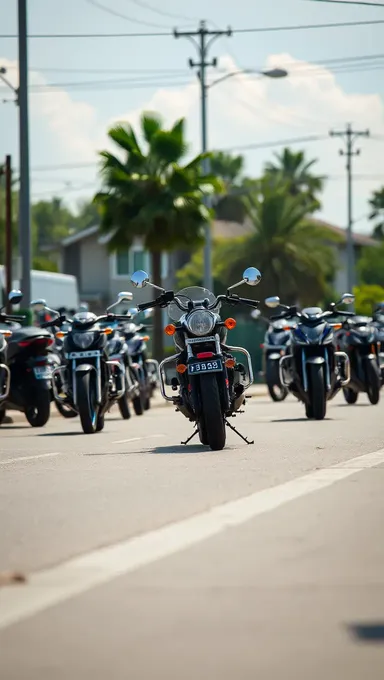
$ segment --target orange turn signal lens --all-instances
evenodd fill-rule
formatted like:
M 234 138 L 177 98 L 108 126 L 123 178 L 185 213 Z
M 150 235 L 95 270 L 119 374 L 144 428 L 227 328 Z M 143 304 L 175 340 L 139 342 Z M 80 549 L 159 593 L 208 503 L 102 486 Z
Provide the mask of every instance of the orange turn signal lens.
M 56 338 L 60 339 L 64 338 L 66 334 L 62 331 L 58 331 L 55 335 Z
M 226 367 L 232 369 L 235 367 L 236 361 L 232 358 L 228 358 L 230 359 L 226 359 L 225 364 Z
M 146 342 L 150 340 L 150 336 L 146 335 L 147 336 L 143 336 L 143 338 L 142 338 L 144 342 Z
M 103 330 L 102 332 L 107 335 L 111 335 L 113 332 L 113 328 L 109 327 L 108 327 L 104 329 Z
M 177 328 L 172 324 L 170 324 L 166 326 L 164 330 L 165 334 L 166 334 L 169 336 L 175 335 L 174 334 Z
M 187 366 L 183 364 L 180 364 L 176 366 L 176 371 L 181 374 L 184 374 L 187 370 Z
M 12 336 L 12 331 L 8 330 L 3 330 L 5 331 L 1 331 L 1 335 L 2 335 L 6 338 L 8 338 Z
M 286 331 L 290 331 L 291 329 L 291 327 L 289 326 L 285 326 L 284 329 Z
M 334 330 L 338 330 L 342 328 L 342 323 L 334 323 L 336 324 L 332 324 Z
M 224 325 L 225 325 L 227 329 L 231 330 L 235 328 L 237 324 L 235 319 L 231 318 L 229 318 L 225 320 Z

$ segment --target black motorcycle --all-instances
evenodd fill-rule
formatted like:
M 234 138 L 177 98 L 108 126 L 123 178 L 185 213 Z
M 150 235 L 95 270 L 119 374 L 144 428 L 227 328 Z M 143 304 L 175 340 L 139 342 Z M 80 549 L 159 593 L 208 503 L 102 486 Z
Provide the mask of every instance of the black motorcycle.
M 44 322 L 43 319 L 39 319 L 40 325 L 43 324 L 43 327 L 48 328 L 53 335 L 54 339 L 53 345 L 49 348 L 48 355 L 48 362 L 51 373 L 51 402 L 54 403 L 57 410 L 63 418 L 70 419 L 77 417 L 78 414 L 70 405 L 57 400 L 53 388 L 52 374 L 54 369 L 60 367 L 64 361 L 64 342 L 62 337 L 56 337 L 56 332 L 60 330 L 55 324 L 54 319 L 49 326 L 48 322 Z M 61 330 L 69 330 L 70 326 L 68 323 L 62 325 Z
M 371 317 L 355 315 L 343 323 L 342 328 L 337 335 L 337 345 L 347 353 L 350 361 L 351 378 L 349 384 L 343 391 L 345 400 L 349 404 L 356 404 L 359 392 L 366 392 L 371 404 L 375 405 L 379 402 L 381 385 L 380 354 L 380 348 L 379 331 L 375 326 Z
M 348 316 L 354 314 L 338 310 L 338 304 L 351 304 L 354 300 L 354 295 L 344 294 L 337 303 L 332 303 L 329 310 L 325 311 L 318 307 L 306 308 L 299 312 L 296 306 L 289 307 L 280 304 L 280 299 L 276 297 L 267 298 L 264 303 L 270 308 L 282 307 L 283 311 L 279 314 L 271 317 L 271 321 L 283 319 L 297 318 L 298 322 L 296 326 L 290 330 L 290 340 L 287 347 L 285 356 L 280 358 L 280 378 L 292 394 L 305 404 L 306 417 L 321 420 L 326 416 L 326 403 L 335 396 L 342 387 L 348 384 L 350 378 L 348 357 L 346 353 L 336 350 L 334 344 L 334 331 L 341 327 L 341 323 L 331 324 L 330 319 L 339 316 Z
M 53 387 L 56 399 L 68 405 L 78 413 L 84 433 L 90 434 L 103 430 L 105 413 L 115 404 L 125 391 L 125 375 L 119 362 L 110 360 L 107 345 L 107 337 L 113 333 L 112 327 L 102 328 L 101 324 L 106 321 L 113 321 L 127 317 L 113 314 L 110 309 L 124 301 L 132 299 L 132 293 L 125 292 L 118 295 L 118 301 L 109 307 L 106 315 L 98 316 L 89 312 L 76 313 L 71 321 L 63 315 L 58 315 L 55 319 L 55 325 L 59 327 L 68 322 L 72 325 L 69 331 L 59 331 L 56 335 L 64 339 L 64 348 L 65 364 L 52 370 Z M 47 307 L 44 300 L 37 300 L 30 305 L 38 310 Z M 46 325 L 52 325 L 50 320 Z
M 268 391 L 273 401 L 278 402 L 285 400 L 288 394 L 288 390 L 286 386 L 281 383 L 280 376 L 279 364 L 281 356 L 284 356 L 286 348 L 290 338 L 290 327 L 287 321 L 276 321 L 271 323 L 269 319 L 260 314 L 260 310 L 255 310 L 251 314 L 252 318 L 263 320 L 268 326 L 267 330 L 264 337 L 264 342 L 260 345 L 263 351 L 262 362 L 263 366 L 262 371 L 262 375 L 264 376 Z
M 50 377 L 51 373 L 48 359 L 49 349 L 54 341 L 52 336 L 48 331 L 33 326 L 31 327 L 21 327 L 13 330 L 8 342 L 6 357 L 10 381 L 8 392 L 1 402 L 1 411 L 0 420 L 3 420 L 7 409 L 16 410 L 23 412 L 30 425 L 34 427 L 43 427 L 49 419 L 51 398 L 50 391 Z M 22 292 L 14 291 L 11 295 L 13 304 L 18 304 L 22 299 Z M 20 316 L 1 315 L 4 320 L 20 320 Z
M 149 410 L 151 403 L 151 399 L 157 386 L 157 378 L 159 365 L 157 361 L 148 358 L 147 351 L 147 343 L 149 336 L 145 334 L 147 327 L 144 323 L 135 323 L 135 317 L 137 317 L 139 312 L 135 309 L 130 309 L 131 320 L 124 324 L 123 331 L 132 363 L 138 375 L 143 406 L 145 410 Z
M 379 359 L 380 365 L 381 381 L 381 385 L 384 386 L 384 302 L 381 302 L 374 311 L 373 316 L 373 324 L 377 330 L 377 337 L 380 344 Z
M 245 402 L 245 389 L 254 382 L 250 354 L 242 348 L 226 346 L 227 332 L 235 327 L 236 323 L 231 317 L 222 322 L 219 312 L 222 301 L 232 306 L 242 304 L 257 307 L 258 301 L 239 297 L 231 292 L 233 288 L 244 283 L 254 286 L 260 282 L 262 274 L 255 268 L 251 267 L 244 272 L 242 281 L 228 289 L 227 294 L 216 296 L 205 288 L 195 287 L 186 288 L 176 293 L 162 289 L 150 283 L 148 275 L 142 270 L 134 273 L 131 278 L 132 284 L 139 289 L 149 285 L 161 291 L 159 297 L 151 302 L 139 304 L 137 309 L 144 310 L 153 307 L 168 308 L 168 314 L 175 323 L 166 326 L 165 331 L 168 336 L 173 336 L 178 353 L 163 360 L 160 365 L 160 387 L 162 395 L 166 400 L 173 402 L 184 416 L 196 424 L 196 428 L 191 436 L 182 444 L 187 444 L 198 432 L 201 443 L 209 446 L 214 450 L 224 449 L 226 439 L 226 424 L 247 442 L 252 444 L 236 430 L 228 421 L 228 417 L 236 414 Z M 165 387 L 167 383 L 166 368 L 172 364 L 176 367 L 176 376 L 171 379 L 172 390 L 178 392 L 177 396 L 166 395 Z M 247 369 L 234 358 L 233 352 L 239 352 L 246 358 Z
M 123 419 L 127 419 L 131 418 L 130 403 L 131 400 L 136 415 L 142 415 L 144 411 L 143 400 L 140 383 L 140 378 L 137 370 L 132 361 L 127 343 L 124 334 L 124 322 L 114 321 L 116 322 L 108 324 L 113 328 L 113 332 L 108 338 L 108 352 L 110 360 L 120 363 L 125 376 L 125 389 L 123 394 L 118 400 L 117 404 L 121 415 Z M 127 320 L 127 315 L 124 319 Z
M 0 310 L 0 424 L 3 422 L 6 414 L 5 403 L 10 391 L 11 383 L 11 372 L 8 366 L 7 361 L 8 346 L 7 342 L 15 330 L 19 330 L 20 326 L 19 322 L 21 318 L 26 318 L 15 315 L 9 315 L 4 312 L 4 306 Z M 8 295 L 8 300 L 11 305 L 19 304 L 22 299 L 22 292 L 14 290 Z

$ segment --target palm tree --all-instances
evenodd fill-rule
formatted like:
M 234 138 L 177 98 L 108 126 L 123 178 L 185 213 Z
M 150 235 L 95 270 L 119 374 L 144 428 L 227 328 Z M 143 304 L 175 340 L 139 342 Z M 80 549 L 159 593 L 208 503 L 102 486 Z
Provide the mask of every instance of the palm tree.
M 320 207 L 317 198 L 318 193 L 322 190 L 324 183 L 325 177 L 312 174 L 311 169 L 317 161 L 315 159 L 307 162 L 304 151 L 295 152 L 288 148 L 284 148 L 283 152 L 274 154 L 276 162 L 267 163 L 265 167 L 265 173 L 274 177 L 279 177 L 287 183 L 289 192 L 292 196 L 303 195 L 305 198 L 305 202 L 312 206 L 312 212 Z
M 264 295 L 280 295 L 281 299 L 289 305 L 299 301 L 303 304 L 313 304 L 325 298 L 335 267 L 335 259 L 329 242 L 339 240 L 329 230 L 315 225 L 307 215 L 314 206 L 310 204 L 304 205 L 300 195 L 290 195 L 285 184 L 280 181 L 271 182 L 271 177 L 267 175 L 260 180 L 258 190 L 243 199 L 247 213 L 254 227 L 254 234 L 219 246 L 214 256 L 215 275 L 218 279 L 232 282 L 240 279 L 243 271 L 247 266 L 256 265 L 261 271 L 264 278 L 256 293 Z
M 369 199 L 369 204 L 371 208 L 371 211 L 369 215 L 369 219 L 375 221 L 379 220 L 375 226 L 373 232 L 373 237 L 382 240 L 384 239 L 384 186 L 381 189 L 374 191 L 370 200 Z
M 202 176 L 201 171 L 202 154 L 185 165 L 179 164 L 187 150 L 184 133 L 184 119 L 179 119 L 170 130 L 163 129 L 160 117 L 152 113 L 144 113 L 141 118 L 141 134 L 146 143 L 146 150 L 141 147 L 131 125 L 117 125 L 109 130 L 108 135 L 118 148 L 121 158 L 107 151 L 101 151 L 102 165 L 101 172 L 103 187 L 94 200 L 99 204 L 101 213 L 101 232 L 110 235 L 109 246 L 112 251 L 130 247 L 135 237 L 141 237 L 145 248 L 151 254 L 152 282 L 161 286 L 161 253 L 179 248 L 192 247 L 202 242 L 202 226 L 211 218 L 211 213 L 203 204 L 204 195 L 221 190 L 221 184 L 211 176 Z M 154 336 L 153 341 L 154 355 L 157 359 L 162 356 L 163 340 L 161 325 L 161 309 L 156 309 L 154 321 Z

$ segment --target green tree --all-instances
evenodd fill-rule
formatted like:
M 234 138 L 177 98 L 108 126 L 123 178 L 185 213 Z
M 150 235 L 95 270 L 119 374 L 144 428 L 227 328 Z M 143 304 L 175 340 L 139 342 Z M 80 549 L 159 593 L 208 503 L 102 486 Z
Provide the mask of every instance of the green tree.
M 325 177 L 312 174 L 312 168 L 318 160 L 307 161 L 304 150 L 296 152 L 288 148 L 284 148 L 281 153 L 275 153 L 275 162 L 266 163 L 265 170 L 266 175 L 271 175 L 275 178 L 277 177 L 287 183 L 289 193 L 293 196 L 302 195 L 307 203 L 307 209 L 315 210 L 319 208 L 318 195 L 323 188 Z
M 98 206 L 92 201 L 83 200 L 78 203 L 77 210 L 77 214 L 73 218 L 72 225 L 75 231 L 79 231 L 95 225 L 99 223 L 100 217 Z
M 370 246 L 363 248 L 362 254 L 358 262 L 357 266 L 360 282 L 363 284 L 384 286 L 384 240 L 378 247 Z
M 377 285 L 362 285 L 352 289 L 355 296 L 355 307 L 357 314 L 371 316 L 373 312 L 375 305 L 380 302 L 384 301 L 384 287 Z
M 64 206 L 61 197 L 53 197 L 50 201 L 44 200 L 34 203 L 31 207 L 31 219 L 37 231 L 37 246 L 56 244 L 68 235 L 73 227 L 74 218 L 70 210 Z
M 384 186 L 378 190 L 374 191 L 369 201 L 369 204 L 371 211 L 368 218 L 374 222 L 373 237 L 384 241 Z
M 100 206 L 101 220 L 101 232 L 111 235 L 109 246 L 111 250 L 130 247 L 135 237 L 142 237 L 145 249 L 151 254 L 152 281 L 161 286 L 161 253 L 179 248 L 193 247 L 202 241 L 202 227 L 211 217 L 202 200 L 204 195 L 221 189 L 221 184 L 212 176 L 204 177 L 201 172 L 202 155 L 198 156 L 184 166 L 180 164 L 187 150 L 184 131 L 184 119 L 180 119 L 168 130 L 163 128 L 161 119 L 154 113 L 143 113 L 141 120 L 141 133 L 146 143 L 146 148 L 140 146 L 133 128 L 129 125 L 117 125 L 109 130 L 108 135 L 118 148 L 119 157 L 107 151 L 101 152 L 103 189 L 95 196 L 95 202 Z M 162 356 L 163 340 L 161 325 L 161 310 L 157 309 L 154 318 L 154 355 L 158 358 Z

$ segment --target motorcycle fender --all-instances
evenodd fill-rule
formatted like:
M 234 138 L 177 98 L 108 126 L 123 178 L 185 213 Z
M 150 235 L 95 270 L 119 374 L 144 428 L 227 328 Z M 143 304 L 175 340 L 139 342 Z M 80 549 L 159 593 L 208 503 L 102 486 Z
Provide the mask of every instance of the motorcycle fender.
M 324 357 L 323 357 L 315 356 L 317 357 L 312 357 L 306 358 L 306 364 L 314 364 L 316 365 L 325 364 L 325 360 Z
M 270 361 L 279 361 L 281 357 L 281 356 L 279 353 L 275 352 L 273 353 L 272 353 L 267 356 L 267 360 Z
M 83 363 L 85 364 L 80 364 L 76 366 L 75 371 L 77 373 L 89 373 L 96 370 L 94 365 Z

